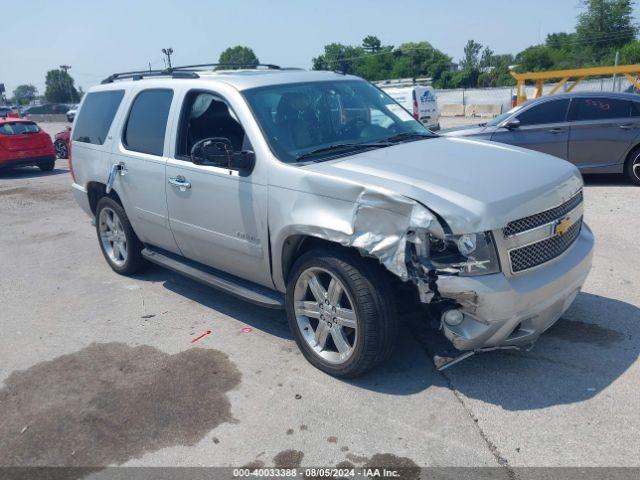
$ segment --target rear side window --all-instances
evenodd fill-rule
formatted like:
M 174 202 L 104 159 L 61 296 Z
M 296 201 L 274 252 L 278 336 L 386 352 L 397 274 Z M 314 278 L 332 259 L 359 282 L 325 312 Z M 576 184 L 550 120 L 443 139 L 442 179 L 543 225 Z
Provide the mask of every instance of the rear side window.
M 562 99 L 543 102 L 537 105 L 535 105 L 519 114 L 517 118 L 520 122 L 521 126 L 565 122 L 569 101 L 568 99 Z
M 39 127 L 35 123 L 29 122 L 17 122 L 13 123 L 4 123 L 0 124 L 0 135 L 14 135 L 36 133 L 40 131 Z
M 164 142 L 169 111 L 173 96 L 173 91 L 165 89 L 151 89 L 142 91 L 135 99 L 131 108 L 122 139 L 123 143 L 128 150 L 159 156 L 163 154 Z
M 592 98 L 577 98 L 573 100 L 572 113 L 571 117 L 573 121 L 596 120 L 602 120 L 618 118 L 626 118 L 630 116 L 631 102 L 625 100 L 600 97 Z
M 107 135 L 119 106 L 123 98 L 124 94 L 124 90 L 114 90 L 111 91 L 88 93 L 77 118 L 75 124 L 73 139 L 75 141 L 100 145 L 104 144 Z

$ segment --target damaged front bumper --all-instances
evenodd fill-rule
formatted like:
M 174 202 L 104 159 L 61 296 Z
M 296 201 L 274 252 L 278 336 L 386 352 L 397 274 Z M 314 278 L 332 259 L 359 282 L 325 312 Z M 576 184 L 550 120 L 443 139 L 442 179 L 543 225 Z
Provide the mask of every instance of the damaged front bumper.
M 464 314 L 464 319 L 460 324 L 452 326 L 442 322 L 443 333 L 456 349 L 466 351 L 529 346 L 546 330 L 557 321 L 569 307 L 582 287 L 590 269 L 594 240 L 590 229 L 584 224 L 580 234 L 573 245 L 561 256 L 528 272 L 517 275 L 497 274 L 467 277 L 461 276 L 441 276 L 438 280 L 439 292 L 443 298 L 452 300 L 458 304 Z M 421 282 L 419 288 L 426 291 L 429 287 Z

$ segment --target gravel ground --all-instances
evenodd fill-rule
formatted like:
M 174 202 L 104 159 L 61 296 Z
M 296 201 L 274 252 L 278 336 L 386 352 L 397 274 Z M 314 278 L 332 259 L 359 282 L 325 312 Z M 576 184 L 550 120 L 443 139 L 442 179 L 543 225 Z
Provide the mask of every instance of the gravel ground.
M 297 351 L 282 312 L 263 310 L 204 287 L 156 267 L 131 279 L 113 274 L 101 256 L 93 227 L 71 198 L 67 161 L 59 161 L 53 173 L 30 168 L 0 174 L 0 359 L 0 465 L 143 465 L 148 466 L 335 465 L 342 461 L 364 466 L 379 458 L 391 464 L 430 466 L 492 466 L 510 470 L 522 466 L 640 466 L 640 370 L 639 366 L 640 280 L 640 190 L 615 177 L 585 179 L 586 218 L 597 239 L 593 269 L 584 289 L 568 312 L 529 352 L 493 352 L 475 356 L 441 374 L 435 371 L 417 332 L 405 331 L 393 360 L 378 370 L 353 382 L 338 381 L 312 368 Z M 209 329 L 212 333 L 192 345 L 191 340 Z M 43 125 L 53 134 L 65 125 Z

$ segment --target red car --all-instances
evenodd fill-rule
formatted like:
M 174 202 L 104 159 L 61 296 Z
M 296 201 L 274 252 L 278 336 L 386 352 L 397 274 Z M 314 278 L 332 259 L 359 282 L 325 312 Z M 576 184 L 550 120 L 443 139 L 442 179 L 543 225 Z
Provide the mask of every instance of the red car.
M 56 155 L 52 141 L 49 135 L 38 127 L 36 123 L 27 119 L 9 118 L 0 119 L 0 168 L 31 165 L 37 166 L 44 171 L 54 170 Z
M 69 157 L 70 145 L 70 138 L 71 126 L 62 131 L 55 135 L 54 145 L 57 158 L 61 159 L 65 159 Z

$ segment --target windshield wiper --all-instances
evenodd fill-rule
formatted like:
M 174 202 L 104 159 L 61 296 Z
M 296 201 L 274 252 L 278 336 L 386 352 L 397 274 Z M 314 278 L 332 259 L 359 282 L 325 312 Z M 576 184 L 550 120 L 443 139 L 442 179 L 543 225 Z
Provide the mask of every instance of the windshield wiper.
M 380 140 L 381 144 L 382 142 L 393 143 L 397 143 L 407 139 L 422 138 L 437 138 L 437 135 L 433 134 L 417 132 L 404 132 Z
M 375 148 L 380 148 L 391 145 L 389 142 L 380 141 L 382 142 L 370 143 L 347 143 L 335 144 L 323 147 L 318 148 L 302 154 L 295 158 L 296 162 L 298 162 L 314 156 L 318 154 L 329 152 L 336 150 L 348 149 L 357 150 Z

